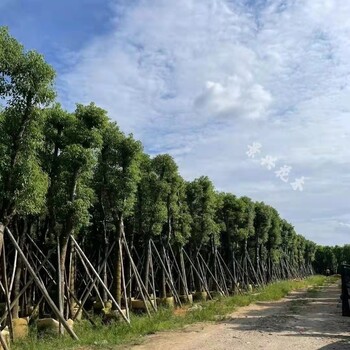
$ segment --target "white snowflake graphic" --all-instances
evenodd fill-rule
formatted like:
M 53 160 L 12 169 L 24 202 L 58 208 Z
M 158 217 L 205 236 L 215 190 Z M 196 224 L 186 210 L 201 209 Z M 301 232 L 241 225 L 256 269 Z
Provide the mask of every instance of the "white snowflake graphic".
M 245 153 L 247 154 L 249 158 L 255 158 L 255 155 L 261 152 L 261 147 L 263 146 L 259 143 L 255 142 L 251 145 L 248 145 L 248 151 Z
M 277 159 L 269 155 L 267 155 L 261 159 L 261 163 L 259 163 L 263 166 L 266 166 L 267 169 L 270 170 L 273 168 L 275 168 L 276 164 L 275 164 Z
M 299 190 L 299 191 L 303 191 L 303 187 L 305 182 L 305 177 L 301 176 L 303 177 L 297 178 L 296 177 L 295 181 L 291 183 L 291 185 L 294 191 Z
M 280 166 L 279 170 L 275 171 L 276 177 L 280 178 L 282 181 L 287 182 L 288 182 L 288 177 L 290 172 L 292 168 L 293 167 L 285 165 L 281 167 Z

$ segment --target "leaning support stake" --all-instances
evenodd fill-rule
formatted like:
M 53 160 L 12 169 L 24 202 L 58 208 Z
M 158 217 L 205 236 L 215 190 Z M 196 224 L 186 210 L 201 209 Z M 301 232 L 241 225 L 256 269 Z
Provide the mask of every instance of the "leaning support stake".
M 50 307 L 69 334 L 74 340 L 80 340 L 74 332 L 72 328 L 70 328 L 68 324 L 49 295 L 46 288 L 35 273 L 33 269 L 22 250 L 19 246 L 12 234 L 8 228 L 5 229 L 13 245 L 17 251 L 31 276 L 33 277 L 34 281 L 40 290 Z
M 0 331 L 0 343 L 3 349 L 5 350 L 9 350 L 9 348 L 4 338 L 2 333 Z
M 6 259 L 5 244 L 3 244 L 2 249 L 2 256 L 3 270 L 4 288 L 6 300 L 6 309 L 8 313 L 9 327 L 10 338 L 12 342 L 13 340 L 13 329 L 12 316 L 10 304 L 10 298 L 8 286 L 7 274 L 6 263 Z
M 91 282 L 90 287 L 88 284 L 85 288 L 82 294 L 82 301 L 81 301 L 78 309 L 73 317 L 73 321 L 75 321 L 76 318 L 79 313 L 83 308 L 83 307 L 89 296 L 97 281 L 97 277 L 95 276 L 94 280 Z M 114 241 L 104 258 L 104 260 L 98 270 L 98 275 L 102 274 L 103 266 L 106 262 L 107 263 L 108 258 L 114 247 L 115 243 Z
M 33 283 L 33 278 L 31 277 L 19 293 L 12 301 L 10 307 L 11 311 L 17 301 L 25 292 L 30 285 L 31 287 L 32 281 Z M 52 254 L 53 250 L 51 250 L 47 255 L 47 256 L 42 262 L 40 266 L 35 270 L 36 274 L 38 274 L 41 269 L 45 264 Z M 6 318 L 7 316 L 7 310 L 5 310 L 5 311 L 1 318 L 0 319 L 0 323 L 1 325 Z M 0 285 L 1 287 L 1 283 L 0 281 Z
M 111 299 L 117 308 L 117 309 L 124 320 L 130 325 L 130 321 L 125 315 L 122 311 L 119 305 L 116 301 L 113 296 L 110 292 L 107 287 L 104 283 L 102 279 L 89 260 L 86 256 L 82 249 L 80 247 L 76 240 L 75 240 L 73 236 L 70 236 L 77 250 L 87 265 L 92 271 L 94 275 L 95 275 L 102 286 L 105 290 L 107 294 Z
M 169 282 L 169 286 L 172 291 L 174 297 L 177 301 L 179 306 L 181 307 L 182 305 L 179 297 L 176 290 L 175 286 L 174 286 L 170 275 L 166 268 L 162 259 L 152 239 L 151 242 L 153 246 L 160 263 L 167 277 Z

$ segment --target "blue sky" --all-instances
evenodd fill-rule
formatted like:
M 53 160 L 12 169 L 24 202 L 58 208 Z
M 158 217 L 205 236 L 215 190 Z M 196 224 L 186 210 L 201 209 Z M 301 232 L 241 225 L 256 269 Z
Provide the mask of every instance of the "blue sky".
M 0 0 L 0 23 L 9 27 L 12 34 L 28 48 L 33 48 L 45 55 L 46 59 L 58 69 L 63 67 L 67 64 L 62 56 L 67 52 L 73 51 L 78 51 L 86 45 L 93 36 L 106 34 L 111 28 L 111 22 L 113 19 L 108 1 L 92 0 L 62 0 L 58 1 L 32 0 Z
M 49 1 L 0 0 L 0 24 L 9 25 L 11 33 L 28 47 L 39 50 L 56 69 L 58 98 L 66 108 L 73 109 L 76 102 L 86 103 L 93 101 L 107 110 L 111 118 L 116 120 L 124 131 L 133 133 L 151 154 L 167 152 L 174 156 L 184 177 L 189 180 L 204 174 L 211 178 L 218 189 L 264 201 L 276 207 L 282 216 L 294 224 L 298 232 L 321 244 L 348 243 L 350 235 L 350 215 L 348 201 L 350 194 L 350 102 L 350 2 L 338 0 L 132 0 L 77 0 Z M 261 145 L 254 158 L 248 156 L 247 149 L 255 142 Z M 296 179 L 304 179 L 303 191 L 294 190 Z M 278 177 L 278 171 L 285 166 L 289 167 L 288 177 Z

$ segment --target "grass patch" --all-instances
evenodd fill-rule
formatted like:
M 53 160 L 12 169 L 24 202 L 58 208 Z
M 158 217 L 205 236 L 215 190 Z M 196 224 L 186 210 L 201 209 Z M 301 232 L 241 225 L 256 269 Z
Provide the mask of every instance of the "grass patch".
M 165 309 L 160 310 L 150 318 L 144 315 L 132 315 L 131 326 L 129 326 L 124 323 L 113 324 L 108 326 L 100 325 L 93 329 L 87 321 L 82 321 L 75 325 L 75 331 L 81 342 L 75 342 L 67 336 L 59 338 L 43 339 L 37 339 L 36 332 L 32 332 L 30 337 L 24 341 L 12 345 L 11 350 L 31 350 L 74 349 L 78 350 L 101 349 L 115 349 L 116 345 L 135 343 L 140 343 L 145 335 L 168 330 L 178 329 L 190 324 L 206 321 L 216 321 L 224 318 L 238 307 L 246 306 L 257 301 L 269 301 L 281 299 L 293 290 L 314 287 L 318 287 L 324 284 L 326 280 L 330 283 L 330 279 L 323 276 L 313 276 L 303 280 L 298 280 L 284 281 L 273 283 L 263 288 L 256 289 L 252 294 L 237 295 L 229 297 L 225 297 L 199 304 L 200 306 L 191 311 L 184 313 L 174 313 L 173 310 Z

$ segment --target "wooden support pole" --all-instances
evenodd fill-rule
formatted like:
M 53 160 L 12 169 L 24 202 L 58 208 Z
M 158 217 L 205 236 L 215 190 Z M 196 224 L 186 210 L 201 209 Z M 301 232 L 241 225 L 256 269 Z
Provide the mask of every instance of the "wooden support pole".
M 122 281 L 123 291 L 125 302 L 126 314 L 128 319 L 130 319 L 129 308 L 128 303 L 126 286 L 125 281 L 125 275 L 123 259 L 122 249 L 122 245 L 120 243 L 119 246 L 119 252 L 121 259 L 121 269 Z
M 122 238 L 122 242 L 124 245 L 127 254 L 128 254 L 131 265 L 133 270 L 135 274 L 136 280 L 139 286 L 141 295 L 143 300 L 144 301 L 147 312 L 150 317 L 150 312 L 149 312 L 144 294 L 142 290 L 144 290 L 145 293 L 154 311 L 158 311 L 156 306 L 152 301 L 147 289 L 144 284 L 135 264 L 133 259 L 129 248 L 127 243 L 124 230 L 123 230 L 122 234 L 123 234 Z
M 85 262 L 91 270 L 107 293 L 108 297 L 109 296 L 124 320 L 129 324 L 130 324 L 130 320 L 125 316 L 121 309 L 119 305 L 116 301 L 113 296 L 110 292 L 107 287 L 104 283 L 102 279 L 97 272 L 81 248 L 73 236 L 69 236 L 73 241 L 77 250 L 77 252 L 79 252 L 81 257 L 85 260 Z
M 197 275 L 197 276 L 202 284 L 204 288 L 208 294 L 208 295 L 212 300 L 210 292 L 205 283 L 202 277 L 192 261 L 184 249 L 182 247 L 183 252 L 184 252 L 186 257 L 190 263 L 190 264 L 192 268 L 195 272 Z
M 229 275 L 229 276 L 235 285 L 236 283 L 235 279 L 225 262 L 220 253 L 219 251 L 218 253 L 218 257 L 222 264 L 223 265 L 220 265 L 224 267 L 224 271 L 225 269 Z
M 217 251 L 215 256 L 216 262 L 219 268 L 220 274 L 222 281 L 223 287 L 227 296 L 229 295 L 229 292 L 226 281 L 226 275 L 223 268 L 220 260 L 218 256 L 218 252 Z
M 96 326 L 96 324 L 87 311 L 82 307 L 81 308 L 81 303 L 78 299 L 70 289 L 71 288 L 67 287 L 68 293 L 69 293 L 80 308 L 79 310 L 83 310 L 82 311 L 89 321 L 93 326 Z M 78 313 L 78 311 L 74 314 L 75 318 Z
M 99 300 L 103 306 L 104 307 L 105 307 L 104 302 L 101 296 L 97 286 L 96 285 L 96 281 L 95 281 L 90 273 L 88 268 L 84 261 L 84 259 L 78 250 L 78 255 L 80 258 L 82 264 L 86 272 L 89 279 L 92 284 L 94 289 L 95 289 L 96 293 L 97 296 Z
M 172 291 L 175 298 L 176 299 L 177 299 L 178 304 L 181 308 L 181 302 L 176 290 L 175 286 L 173 285 L 171 277 L 165 266 L 157 249 L 152 239 L 151 241 L 153 246 L 156 252 L 158 258 L 167 277 L 169 281 L 169 285 Z
M 66 330 L 71 337 L 76 340 L 80 340 L 79 339 L 72 329 L 68 324 L 51 298 L 45 286 L 38 277 L 19 246 L 14 237 L 8 228 L 5 229 L 13 245 L 18 252 L 29 273 L 30 273 L 39 289 L 45 298 L 47 302 L 56 316 L 63 325 Z
M 27 237 L 38 251 L 43 257 L 44 259 L 46 256 L 45 252 L 44 254 L 43 252 L 38 246 L 35 242 L 30 236 L 31 235 L 27 234 Z M 54 273 L 56 270 L 55 266 L 49 261 L 48 260 L 48 265 L 53 269 Z
M 155 281 L 154 267 L 153 264 L 153 259 L 151 247 L 151 243 L 150 241 L 148 242 L 149 248 L 148 246 L 149 252 L 149 261 L 151 273 L 153 297 L 155 308 L 157 312 L 156 294 Z
M 17 301 L 24 293 L 28 288 L 28 287 L 32 285 L 34 279 L 31 277 L 25 285 L 20 292 L 16 297 L 11 303 L 10 307 L 11 311 L 13 307 Z M 35 271 L 36 274 L 38 274 L 41 269 L 46 262 L 50 257 L 52 254 L 53 250 L 51 250 L 48 254 L 44 261 L 42 263 Z M 0 325 L 6 319 L 7 315 L 7 309 L 0 319 Z
M 60 266 L 60 262 L 61 252 L 60 241 L 61 240 L 57 239 L 57 259 L 58 267 L 57 271 L 58 283 L 58 298 L 59 310 L 62 315 L 64 314 L 64 300 L 62 286 L 62 276 Z M 63 333 L 62 325 L 60 321 L 59 323 L 59 334 L 62 335 Z
M 181 269 L 176 260 L 176 258 L 173 250 L 170 244 L 169 245 L 169 249 L 172 255 L 172 256 L 174 263 L 175 266 L 177 270 L 184 287 L 185 295 L 186 293 L 187 300 L 189 300 L 189 293 L 187 283 L 186 276 L 184 272 L 184 265 Z M 181 265 L 181 262 L 180 263 Z
M 13 331 L 12 316 L 10 304 L 10 297 L 9 293 L 7 276 L 6 257 L 5 244 L 3 244 L 2 249 L 2 258 L 3 270 L 4 288 L 6 300 L 6 308 L 8 313 L 9 323 L 8 327 L 9 327 L 10 338 L 12 342 L 13 340 Z
M 204 273 L 203 267 L 199 260 L 198 254 L 198 252 L 196 256 L 197 262 L 199 273 L 201 273 L 203 282 L 204 284 L 204 288 L 207 290 L 209 298 L 212 299 L 212 297 L 209 290 L 208 282 Z
M 145 291 L 145 293 L 153 308 L 154 310 L 155 308 L 151 299 L 148 293 L 137 270 L 137 268 L 133 260 L 129 249 L 124 234 L 122 237 L 122 243 L 123 243 L 130 262 L 133 270 L 135 274 L 137 284 L 138 284 L 140 291 L 142 300 L 143 300 L 148 316 L 151 317 L 151 316 L 146 300 L 143 290 Z
M 211 271 L 207 264 L 204 260 L 201 254 L 199 252 L 198 254 L 199 256 L 204 264 L 204 265 L 211 276 L 216 285 L 221 293 L 224 294 L 225 294 L 225 293 L 221 287 L 217 280 Z
M 9 295 L 13 294 L 12 293 L 12 290 L 15 277 L 17 265 L 18 252 L 16 251 L 15 250 L 15 255 L 14 259 L 12 275 L 11 277 L 9 289 Z
M 3 349 L 5 350 L 9 350 L 9 348 L 4 338 L 2 333 L 1 332 L 0 330 L 0 342 L 2 346 Z
M 166 250 L 164 246 L 162 246 L 164 254 L 164 258 L 165 258 L 168 269 L 167 272 L 168 270 L 167 276 L 168 274 L 168 279 L 170 283 L 173 287 L 175 295 L 174 294 L 175 299 L 180 307 L 182 307 L 182 304 L 178 293 L 177 292 L 175 285 L 175 284 L 172 277 L 170 260 Z M 176 260 L 175 261 L 176 263 Z
M 83 297 L 81 302 L 77 311 L 73 317 L 73 321 L 75 320 L 80 311 L 83 307 L 96 283 L 98 278 L 95 276 L 93 281 L 91 282 L 90 286 L 87 285 L 84 290 L 82 294 Z M 108 258 L 114 247 L 115 243 L 114 241 L 113 243 L 109 249 L 109 250 L 104 258 L 104 260 L 101 265 L 98 271 L 98 275 L 100 275 L 103 270 L 105 262 L 106 264 L 108 259 Z

